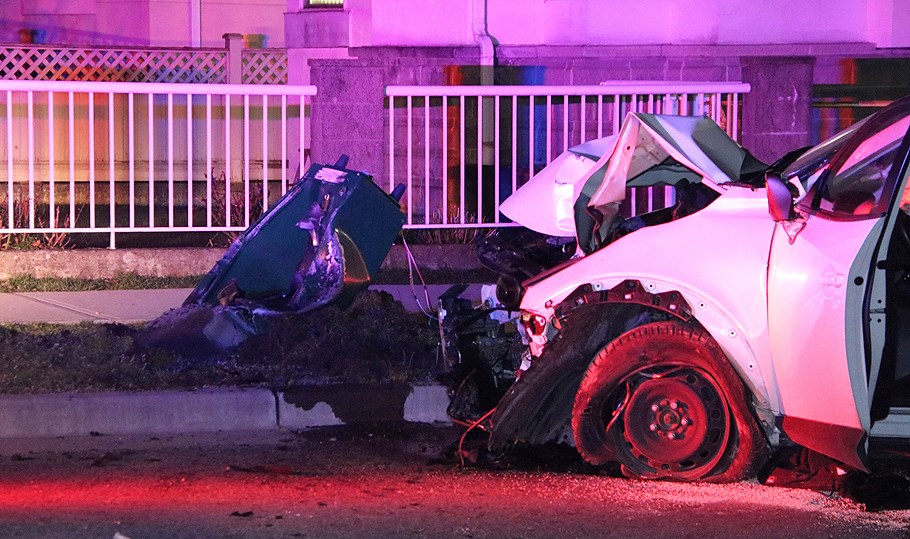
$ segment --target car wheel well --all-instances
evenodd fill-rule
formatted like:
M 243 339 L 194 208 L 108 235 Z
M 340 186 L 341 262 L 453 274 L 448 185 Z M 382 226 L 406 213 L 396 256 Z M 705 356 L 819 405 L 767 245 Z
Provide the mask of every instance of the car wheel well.
M 618 304 L 602 303 L 585 305 L 573 310 L 562 320 L 560 332 L 547 346 L 541 356 L 533 361 L 531 367 L 517 380 L 500 401 L 491 419 L 494 426 L 488 446 L 492 453 L 501 453 L 516 444 L 538 445 L 560 440 L 570 425 L 573 402 L 583 376 L 599 350 L 620 335 L 642 325 L 667 319 L 668 315 L 662 311 L 637 304 Z

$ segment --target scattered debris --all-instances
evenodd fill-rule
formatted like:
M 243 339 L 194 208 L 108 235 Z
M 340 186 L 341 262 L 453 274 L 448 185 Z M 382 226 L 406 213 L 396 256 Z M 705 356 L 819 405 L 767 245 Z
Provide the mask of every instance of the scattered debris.
M 135 451 L 129 450 L 121 450 L 119 451 L 112 451 L 106 452 L 92 462 L 90 466 L 97 467 L 102 467 L 121 460 L 136 453 Z
M 866 473 L 845 469 L 835 460 L 800 446 L 788 446 L 779 450 L 768 465 L 758 476 L 759 482 L 766 485 L 790 488 L 800 488 L 835 493 L 840 496 L 861 504 L 866 511 L 903 510 L 910 507 L 910 479 L 897 473 L 893 468 L 876 470 L 872 473 Z
M 254 512 L 252 511 L 235 511 L 231 513 L 230 512 L 230 516 L 236 517 L 247 518 L 254 516 Z

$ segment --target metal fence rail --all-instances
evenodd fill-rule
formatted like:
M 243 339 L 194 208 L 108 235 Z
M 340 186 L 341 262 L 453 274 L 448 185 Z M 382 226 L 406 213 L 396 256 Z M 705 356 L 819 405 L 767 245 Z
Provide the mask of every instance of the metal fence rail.
M 17 80 L 57 80 L 64 81 L 201 83 L 206 84 L 227 83 L 231 51 L 226 48 L 205 48 L 183 49 L 160 48 L 70 47 L 35 45 L 0 45 L 0 79 Z M 236 81 L 246 84 L 286 84 L 288 76 L 288 62 L 286 49 L 239 49 L 242 80 Z
M 219 85 L 42 81 L 0 81 L 0 163 L 5 162 L 5 177 L 0 183 L 0 233 L 108 232 L 113 249 L 117 232 L 198 231 L 241 231 L 286 190 L 305 158 L 305 126 L 309 97 L 317 93 L 314 86 Z
M 631 82 L 604 82 L 598 86 L 390 86 L 386 89 L 388 116 L 388 167 L 386 174 L 390 188 L 396 183 L 406 183 L 407 228 L 495 227 L 509 225 L 499 213 L 499 203 L 566 149 L 583 142 L 617 133 L 627 112 L 640 112 L 709 116 L 738 141 L 740 130 L 740 101 L 751 86 L 743 83 L 709 83 Z M 653 208 L 664 199 L 664 195 L 648 192 L 630 196 L 630 213 L 640 212 L 638 206 Z

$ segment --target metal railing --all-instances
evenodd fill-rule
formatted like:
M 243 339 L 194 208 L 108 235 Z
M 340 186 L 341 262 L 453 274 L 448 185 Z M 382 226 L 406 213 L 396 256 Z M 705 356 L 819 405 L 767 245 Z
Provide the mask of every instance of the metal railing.
M 232 54 L 240 54 L 241 78 L 236 81 L 246 84 L 286 84 L 288 77 L 288 62 L 286 49 L 240 49 L 233 51 L 229 48 L 204 48 L 182 49 L 147 47 L 141 48 L 92 47 L 0 44 L 0 79 L 15 80 L 47 80 L 114 82 L 153 82 L 214 84 L 228 82 L 228 68 Z
M 388 116 L 388 166 L 386 177 L 390 188 L 396 183 L 407 183 L 405 205 L 408 228 L 493 227 L 509 225 L 499 211 L 499 203 L 566 149 L 583 142 L 617 133 L 627 112 L 640 112 L 709 116 L 738 141 L 740 130 L 740 101 L 751 88 L 745 83 L 626 82 L 603 82 L 600 86 L 390 86 L 386 89 Z M 665 199 L 664 190 L 628 197 L 631 215 L 655 207 Z
M 6 176 L 0 183 L 0 233 L 108 232 L 112 249 L 118 232 L 199 231 L 242 231 L 287 189 L 305 160 L 305 130 L 310 96 L 317 92 L 314 86 L 224 85 L 41 81 L 0 81 L 0 159 Z

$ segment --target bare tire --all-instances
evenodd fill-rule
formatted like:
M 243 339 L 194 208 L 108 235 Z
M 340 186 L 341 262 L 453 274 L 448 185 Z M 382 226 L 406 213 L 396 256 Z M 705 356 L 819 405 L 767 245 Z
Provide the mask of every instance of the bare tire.
M 618 460 L 625 475 L 636 478 L 726 482 L 753 476 L 768 457 L 767 444 L 749 405 L 749 396 L 743 384 L 714 340 L 702 330 L 673 321 L 647 324 L 623 334 L 600 351 L 587 370 L 575 398 L 572 416 L 573 434 L 578 451 L 585 460 L 597 466 Z

